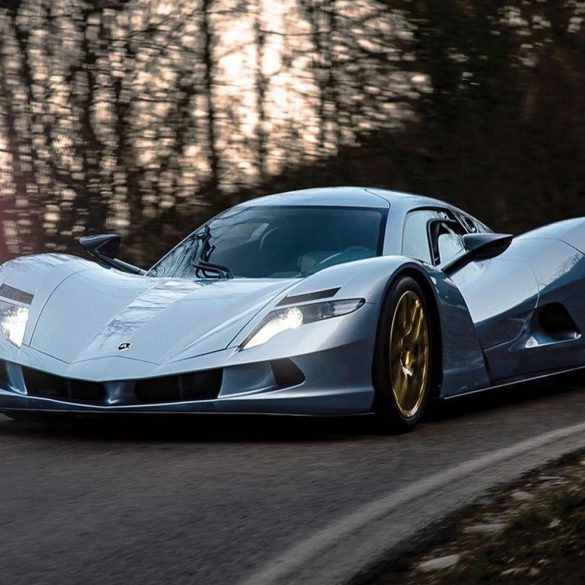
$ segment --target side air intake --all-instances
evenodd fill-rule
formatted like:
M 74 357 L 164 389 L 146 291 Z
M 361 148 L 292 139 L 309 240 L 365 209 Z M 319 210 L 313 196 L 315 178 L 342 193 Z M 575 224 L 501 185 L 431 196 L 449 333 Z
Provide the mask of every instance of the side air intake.
M 538 315 L 538 325 L 541 330 L 555 341 L 561 341 L 574 339 L 580 335 L 580 331 L 566 308 L 561 303 L 550 303 L 541 308 Z

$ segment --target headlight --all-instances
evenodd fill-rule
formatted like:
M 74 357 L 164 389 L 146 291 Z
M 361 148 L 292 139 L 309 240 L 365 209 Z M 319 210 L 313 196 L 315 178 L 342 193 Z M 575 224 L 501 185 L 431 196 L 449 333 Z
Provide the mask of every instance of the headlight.
M 22 346 L 29 314 L 29 309 L 25 307 L 2 301 L 0 301 L 0 327 L 3 331 L 7 340 L 18 348 Z
M 285 331 L 295 329 L 305 324 L 348 314 L 358 309 L 365 303 L 365 299 L 349 299 L 314 303 L 272 311 L 242 344 L 241 349 L 247 349 L 265 343 L 278 334 Z

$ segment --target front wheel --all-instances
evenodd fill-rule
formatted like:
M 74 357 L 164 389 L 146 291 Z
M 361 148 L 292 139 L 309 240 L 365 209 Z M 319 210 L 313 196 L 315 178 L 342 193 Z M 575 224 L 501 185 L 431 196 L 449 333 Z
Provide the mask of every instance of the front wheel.
M 403 432 L 413 429 L 423 416 L 429 399 L 432 380 L 432 347 L 430 313 L 425 295 L 419 284 L 412 277 L 402 277 L 392 284 L 382 307 L 378 328 L 373 370 L 375 393 L 374 409 L 377 420 L 382 429 L 397 432 Z

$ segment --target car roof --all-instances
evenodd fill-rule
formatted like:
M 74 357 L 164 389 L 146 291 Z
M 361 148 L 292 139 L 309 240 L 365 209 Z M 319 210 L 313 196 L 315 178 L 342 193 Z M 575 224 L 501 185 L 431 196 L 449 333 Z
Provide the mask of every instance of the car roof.
M 245 206 L 301 206 L 305 205 L 326 206 L 373 207 L 382 208 L 394 205 L 401 207 L 413 208 L 427 206 L 437 206 L 455 208 L 449 204 L 436 199 L 419 195 L 383 189 L 357 186 L 342 186 L 338 187 L 323 187 L 291 191 L 249 200 L 241 204 Z

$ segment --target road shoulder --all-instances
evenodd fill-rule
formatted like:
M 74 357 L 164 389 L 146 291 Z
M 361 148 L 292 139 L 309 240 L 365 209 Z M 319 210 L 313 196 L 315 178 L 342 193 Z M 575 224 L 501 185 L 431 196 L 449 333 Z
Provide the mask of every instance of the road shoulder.
M 456 514 L 447 524 L 431 536 L 388 560 L 385 566 L 380 566 L 378 575 L 360 581 L 365 585 L 404 585 L 414 583 L 421 585 L 477 585 L 514 583 L 520 585 L 536 583 L 580 583 L 585 581 L 585 451 L 579 451 L 529 473 L 509 484 L 492 489 L 477 502 Z
M 240 585 L 274 585 L 285 582 L 290 585 L 337 585 L 345 583 L 364 583 L 392 553 L 432 525 L 444 520 L 451 514 L 463 508 L 488 490 L 501 483 L 512 481 L 527 472 L 572 452 L 585 448 L 585 422 L 537 436 L 466 462 L 425 478 L 370 503 L 337 520 L 277 557 L 241 581 Z

